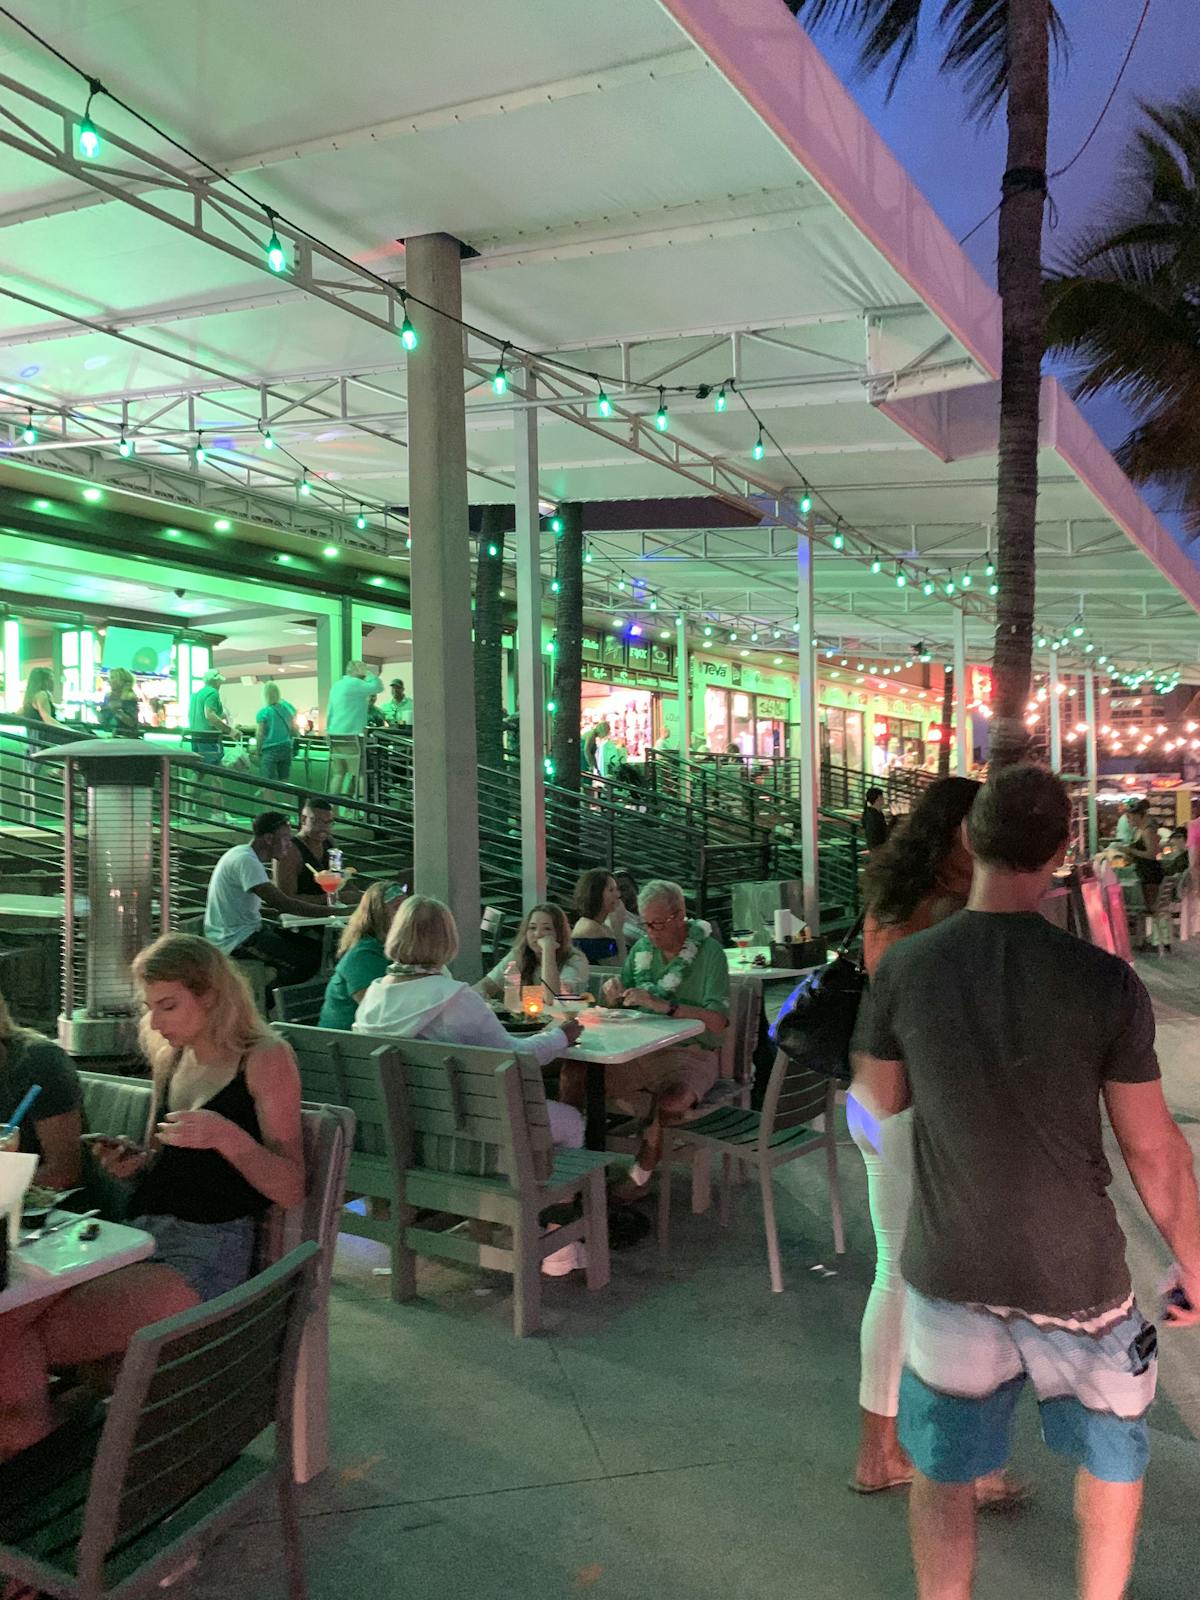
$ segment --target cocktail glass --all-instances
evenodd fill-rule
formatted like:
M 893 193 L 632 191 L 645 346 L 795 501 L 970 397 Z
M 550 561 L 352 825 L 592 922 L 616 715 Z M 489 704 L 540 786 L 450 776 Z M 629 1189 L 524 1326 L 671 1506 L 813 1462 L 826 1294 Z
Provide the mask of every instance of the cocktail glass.
M 734 930 L 733 935 L 735 944 L 740 952 L 739 964 L 744 967 L 750 964 L 750 958 L 745 952 L 750 948 L 753 937 L 752 930 L 742 929 L 744 930 Z
M 323 869 L 314 873 L 314 879 L 320 889 L 325 893 L 328 904 L 331 908 L 335 906 L 337 894 L 346 877 L 342 872 L 336 872 L 330 869 Z

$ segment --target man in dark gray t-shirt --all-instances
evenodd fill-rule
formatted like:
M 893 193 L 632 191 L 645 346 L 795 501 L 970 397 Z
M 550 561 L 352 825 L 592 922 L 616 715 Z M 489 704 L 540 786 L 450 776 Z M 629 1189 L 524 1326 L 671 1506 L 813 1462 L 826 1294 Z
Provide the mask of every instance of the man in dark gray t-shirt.
M 1004 769 L 977 796 L 965 829 L 976 867 L 968 910 L 895 946 L 880 962 L 857 1043 L 854 1096 L 878 1117 L 913 1108 L 914 1199 L 901 1267 L 909 1289 L 909 1330 L 900 1400 L 900 1439 L 913 1461 L 912 1539 L 920 1600 L 965 1600 L 971 1592 L 975 1544 L 975 1480 L 1005 1465 L 1015 1402 L 1028 1379 L 1038 1396 L 1045 1442 L 1077 1465 L 1081 1600 L 1119 1600 L 1131 1569 L 1148 1451 L 1146 1414 L 1154 1394 L 1156 1337 L 1133 1300 L 1102 1139 L 1101 1097 L 1139 1194 L 1179 1262 L 1174 1274 L 1186 1305 L 1172 1311 L 1168 1323 L 1200 1323 L 1200 1208 L 1189 1146 L 1170 1116 L 1161 1089 L 1149 997 L 1129 965 L 1050 926 L 1037 910 L 1066 851 L 1071 803 L 1059 779 L 1030 765 Z

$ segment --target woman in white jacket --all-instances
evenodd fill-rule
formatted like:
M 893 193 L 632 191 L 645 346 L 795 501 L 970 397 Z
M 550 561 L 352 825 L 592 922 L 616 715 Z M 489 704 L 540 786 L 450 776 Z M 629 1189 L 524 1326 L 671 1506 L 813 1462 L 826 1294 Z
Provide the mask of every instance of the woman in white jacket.
M 535 1035 L 515 1036 L 507 1032 L 485 1000 L 467 984 L 447 975 L 445 967 L 458 953 L 458 932 L 450 909 L 434 898 L 414 894 L 404 901 L 391 924 L 384 950 L 391 963 L 388 973 L 370 984 L 358 1007 L 353 1031 L 393 1038 L 411 1038 L 484 1047 L 530 1056 L 542 1067 L 557 1058 L 579 1039 L 582 1027 L 572 1019 Z M 554 1144 L 577 1149 L 583 1145 L 584 1120 L 575 1108 L 553 1100 L 547 1102 Z

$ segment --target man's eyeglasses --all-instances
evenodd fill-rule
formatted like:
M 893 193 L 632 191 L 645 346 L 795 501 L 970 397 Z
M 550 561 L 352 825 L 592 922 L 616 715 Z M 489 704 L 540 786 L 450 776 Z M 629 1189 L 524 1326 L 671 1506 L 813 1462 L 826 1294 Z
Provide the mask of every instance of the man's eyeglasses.
M 656 932 L 667 928 L 681 916 L 680 912 L 674 911 L 666 919 L 644 920 L 644 926 L 648 932 Z

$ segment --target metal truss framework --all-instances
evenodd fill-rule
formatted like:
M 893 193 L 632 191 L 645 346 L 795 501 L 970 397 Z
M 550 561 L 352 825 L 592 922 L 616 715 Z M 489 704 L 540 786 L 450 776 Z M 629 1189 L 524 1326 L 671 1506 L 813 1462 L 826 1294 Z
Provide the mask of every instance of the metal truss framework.
M 269 277 L 281 291 L 265 260 L 265 234 L 275 228 L 289 256 L 286 284 L 396 338 L 401 316 L 401 285 L 384 280 L 261 207 L 214 188 L 211 178 L 185 169 L 106 131 L 104 161 L 84 163 L 75 153 L 75 112 L 0 74 L 0 143 L 74 180 L 103 199 L 122 202 Z M 523 357 L 549 393 L 543 402 L 518 391 L 519 401 L 544 404 L 549 412 L 774 525 L 801 529 L 798 485 L 793 493 L 678 436 L 659 434 L 624 394 L 614 401 L 610 420 L 588 415 L 592 391 L 551 363 Z M 281 423 L 297 410 L 370 433 L 391 444 L 403 442 L 373 424 L 390 418 L 375 412 L 369 421 L 346 414 L 347 386 L 358 377 L 337 374 L 303 396 L 287 395 L 211 369 L 221 384 L 256 395 L 257 404 L 244 412 L 246 426 L 270 425 L 272 409 Z M 271 477 L 259 462 L 231 458 L 220 465 L 225 484 L 193 473 L 170 473 L 175 503 L 203 503 L 224 495 L 219 509 L 284 527 L 284 508 L 264 490 Z M 81 445 L 66 432 L 74 425 L 91 432 L 91 445 L 83 451 L 89 475 L 144 493 L 169 470 L 151 462 L 103 457 L 95 437 L 127 425 L 129 398 L 110 402 L 119 415 L 82 418 L 78 408 L 60 407 L 61 444 Z M 844 382 L 850 365 L 857 382 L 965 377 L 970 361 L 931 362 L 947 342 L 941 337 L 893 374 L 876 371 L 869 347 L 866 369 L 832 356 L 844 369 L 831 380 Z M 169 445 L 167 425 L 177 405 L 186 408 L 185 432 L 192 433 L 199 389 L 160 395 L 159 411 L 138 420 Z M 868 560 L 874 549 L 870 539 L 842 528 L 831 508 L 820 508 L 821 521 L 812 529 L 817 544 L 832 549 L 834 536 L 842 538 L 847 553 Z M 992 609 L 974 596 L 940 599 L 942 614 L 951 607 L 986 623 Z M 464 339 L 464 368 L 480 380 L 490 377 Z M 362 504 L 363 496 L 338 489 L 336 493 L 343 530 L 347 507 Z M 80 319 L 66 319 L 118 338 L 130 338 L 118 329 Z M 631 378 L 630 352 L 638 341 L 621 341 L 622 359 Z M 335 389 L 339 398 L 332 411 L 315 402 Z M 316 508 L 305 506 L 303 531 L 311 531 Z M 196 368 L 193 358 L 162 351 L 171 360 Z M 731 335 L 731 363 L 741 362 L 737 337 Z M 525 258 L 518 248 L 503 252 L 517 265 Z M 742 336 L 770 340 L 764 329 L 753 329 Z M 496 473 L 482 475 L 511 489 Z

